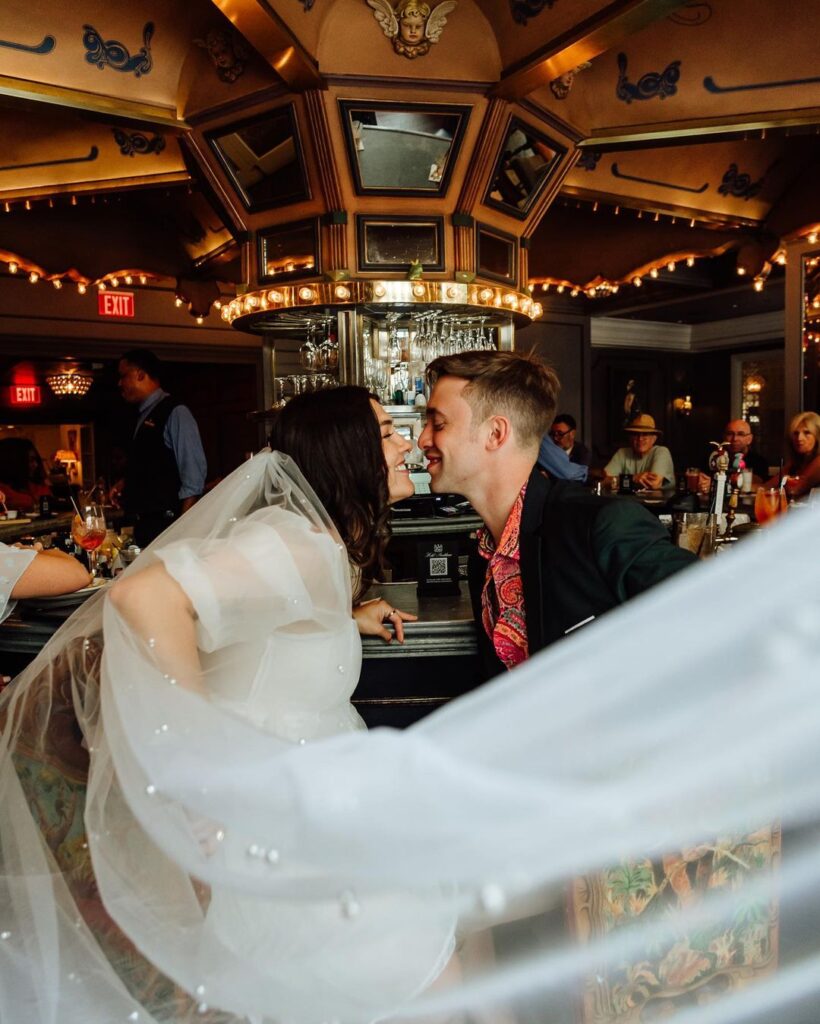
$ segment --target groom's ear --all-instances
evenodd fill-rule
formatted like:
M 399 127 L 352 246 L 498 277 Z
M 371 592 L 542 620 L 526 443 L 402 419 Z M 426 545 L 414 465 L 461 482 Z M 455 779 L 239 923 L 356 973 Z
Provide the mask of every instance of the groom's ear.
M 497 451 L 501 449 L 506 445 L 510 443 L 512 436 L 512 426 L 510 421 L 507 417 L 500 415 L 495 415 L 488 418 L 485 424 L 486 435 L 485 447 L 487 451 Z

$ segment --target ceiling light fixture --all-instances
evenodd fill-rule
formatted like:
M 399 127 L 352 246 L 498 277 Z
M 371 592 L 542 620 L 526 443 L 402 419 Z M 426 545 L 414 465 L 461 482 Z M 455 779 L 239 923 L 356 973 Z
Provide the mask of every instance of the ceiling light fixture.
M 93 378 L 91 374 L 74 369 L 47 375 L 46 382 L 54 394 L 58 397 L 83 397 L 88 393 L 93 383 Z

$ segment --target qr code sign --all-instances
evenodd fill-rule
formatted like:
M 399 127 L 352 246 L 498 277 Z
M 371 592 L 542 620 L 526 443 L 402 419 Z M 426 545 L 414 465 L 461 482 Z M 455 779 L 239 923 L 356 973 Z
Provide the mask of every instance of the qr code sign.
M 448 558 L 430 558 L 429 563 L 429 570 L 430 576 L 448 576 Z

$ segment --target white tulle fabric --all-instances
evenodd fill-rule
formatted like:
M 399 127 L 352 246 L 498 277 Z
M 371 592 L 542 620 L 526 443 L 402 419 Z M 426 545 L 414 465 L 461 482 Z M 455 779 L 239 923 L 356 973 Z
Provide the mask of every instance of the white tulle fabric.
M 330 522 L 291 462 L 265 452 L 238 470 L 161 538 L 128 572 L 162 561 L 193 603 L 208 700 L 179 687 L 158 666 L 165 637 L 135 637 L 110 603 L 96 598 L 81 609 L 16 683 L 6 703 L 0 783 L 2 882 L 0 901 L 0 1021 L 60 1024 L 142 1021 L 265 1021 L 360 1024 L 392 1017 L 434 1019 L 555 1020 L 551 1008 L 576 996 L 582 978 L 612 956 L 626 957 L 663 936 L 688 934 L 719 913 L 731 917 L 751 895 L 726 893 L 582 946 L 570 937 L 544 943 L 537 926 L 572 876 L 781 820 L 794 836 L 775 883 L 780 901 L 805 903 L 820 887 L 813 828 L 820 809 L 820 574 L 813 548 L 820 514 L 804 510 L 723 558 L 698 566 L 406 731 L 365 731 L 349 703 L 362 655 L 351 615 L 346 555 Z M 59 655 L 79 644 L 88 656 L 98 643 L 101 619 L 104 637 L 99 689 L 74 679 L 74 705 L 92 754 L 85 822 L 96 884 L 108 915 L 135 948 L 130 956 L 115 956 L 99 941 L 71 879 L 59 870 L 21 789 L 11 756 L 23 734 L 30 751 L 32 702 L 44 741 Z M 682 1010 L 680 1021 L 782 1019 L 820 988 L 816 946 L 802 936 L 786 969 L 732 997 Z M 480 941 L 503 930 L 515 936 L 503 956 L 490 956 Z M 168 984 L 139 982 L 155 968 Z

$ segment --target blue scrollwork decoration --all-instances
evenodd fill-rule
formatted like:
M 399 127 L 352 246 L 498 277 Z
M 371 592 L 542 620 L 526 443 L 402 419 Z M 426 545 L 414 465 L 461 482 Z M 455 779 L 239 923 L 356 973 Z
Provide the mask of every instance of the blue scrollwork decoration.
M 661 73 L 653 72 L 647 72 L 634 84 L 629 81 L 627 74 L 627 55 L 619 52 L 617 59 L 619 74 L 616 90 L 617 97 L 628 104 L 635 100 L 648 100 L 658 97 L 662 100 L 677 93 L 677 84 L 680 78 L 680 60 L 672 61 Z
M 603 154 L 599 151 L 584 150 L 578 162 L 577 166 L 588 172 L 594 171 Z
M 701 194 L 707 190 L 708 186 L 708 182 L 704 183 L 698 187 L 690 186 L 637 176 L 621 171 L 617 162 L 613 162 L 611 166 L 611 173 L 614 177 L 639 183 L 652 185 L 664 188 L 687 192 L 697 194 Z
M 119 128 L 113 128 L 112 132 L 122 155 L 130 156 L 141 155 L 159 154 L 164 150 L 166 145 L 165 138 L 161 135 L 157 134 L 150 138 L 140 132 L 127 132 Z
M 154 22 L 146 22 L 143 31 L 143 46 L 133 56 L 123 44 L 115 40 L 104 40 L 96 29 L 89 25 L 84 25 L 83 44 L 86 50 L 85 59 L 88 63 L 96 65 L 102 71 L 106 66 L 123 73 L 132 73 L 138 78 L 149 73 L 153 65 L 150 44 L 154 31 Z
M 25 169 L 40 168 L 50 166 L 91 162 L 96 161 L 99 155 L 99 150 L 96 145 L 92 145 L 87 154 L 80 156 L 66 157 L 43 161 L 21 164 L 16 164 L 0 166 L 0 172 L 7 171 L 18 171 Z
M 314 0 L 301 0 L 303 7 L 303 9 L 307 12 L 311 10 L 314 4 Z
M 740 198 L 747 200 L 757 195 L 763 187 L 765 179 L 764 177 L 753 183 L 751 176 L 746 173 L 740 173 L 736 163 L 731 163 L 724 175 L 722 181 L 716 190 L 722 195 Z
M 708 91 L 714 94 L 720 94 L 767 89 L 812 85 L 820 82 L 820 77 L 814 77 L 775 81 L 757 82 L 727 86 L 722 86 L 717 83 L 712 75 L 704 77 L 703 87 Z
M 4 47 L 38 55 L 46 55 L 50 53 L 54 50 L 56 43 L 55 37 L 47 34 L 38 44 L 30 45 L 8 40 L 0 40 L 0 47 Z
M 713 12 L 711 3 L 698 0 L 687 0 L 679 10 L 668 15 L 668 19 L 676 24 L 688 27 L 696 27 L 703 24 L 711 19 Z
M 529 19 L 534 17 L 539 14 L 545 9 L 551 9 L 557 0 L 511 0 L 511 11 L 513 19 L 519 24 L 526 25 Z

